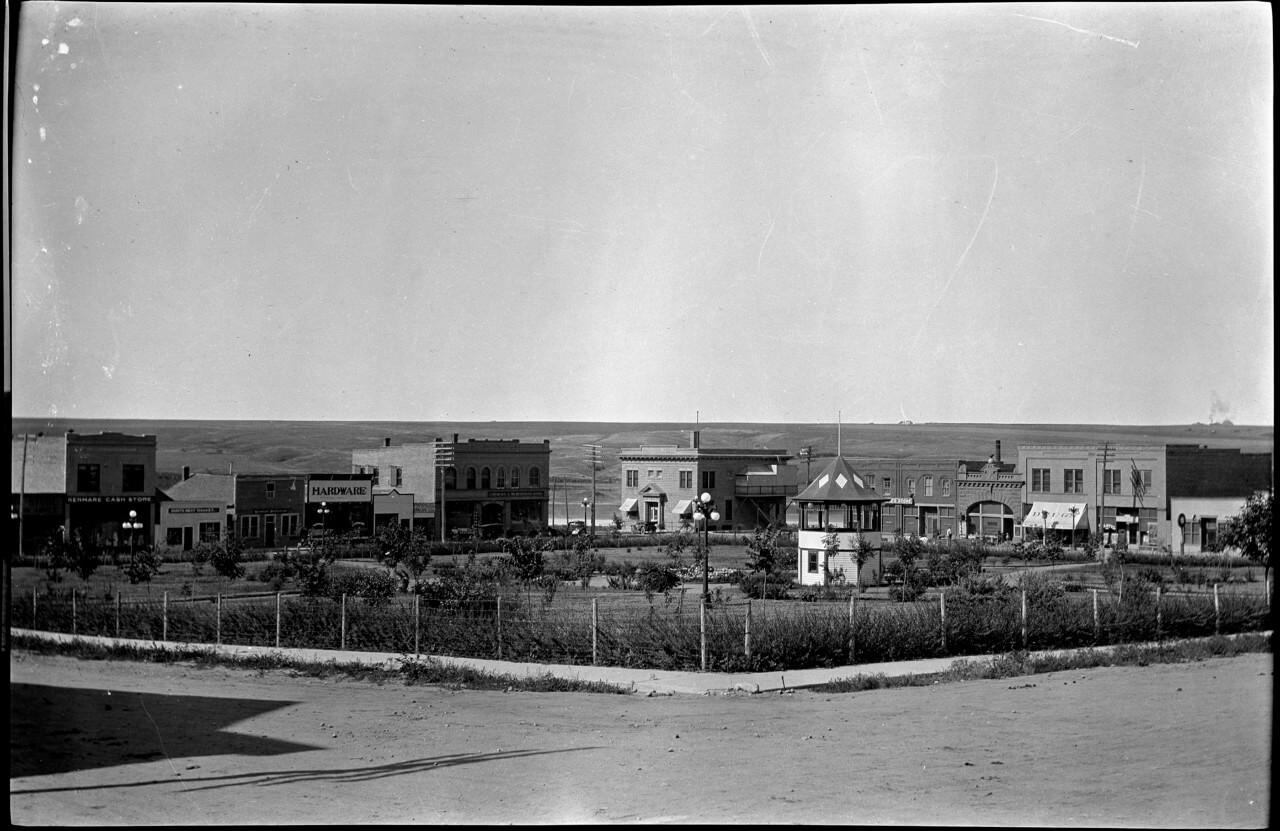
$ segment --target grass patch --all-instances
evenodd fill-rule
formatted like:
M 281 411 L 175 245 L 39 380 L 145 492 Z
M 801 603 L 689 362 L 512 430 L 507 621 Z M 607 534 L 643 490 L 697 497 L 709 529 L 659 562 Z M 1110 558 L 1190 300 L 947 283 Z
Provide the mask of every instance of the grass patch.
M 1099 667 L 1186 663 L 1252 653 L 1268 653 L 1272 651 L 1271 635 L 1267 633 L 1248 633 L 1234 637 L 1219 636 L 1157 645 L 1123 645 L 1107 650 L 1083 650 L 1063 653 L 1033 654 L 1017 651 L 982 660 L 958 659 L 945 671 L 931 674 L 888 676 L 883 673 L 839 679 L 811 688 L 817 693 L 843 693 L 899 687 L 922 686 L 963 681 L 997 679 Z
M 67 642 L 50 640 L 28 635 L 14 634 L 11 648 L 37 654 L 68 656 L 86 660 L 123 660 L 152 663 L 191 663 L 202 668 L 221 666 L 260 671 L 286 671 L 296 676 L 323 678 L 339 678 L 383 684 L 389 681 L 399 681 L 407 685 L 437 685 L 455 689 L 494 690 L 510 692 L 579 692 L 613 694 L 631 694 L 631 688 L 605 682 L 560 678 L 549 674 L 521 677 L 462 666 L 446 664 L 434 658 L 405 658 L 396 669 L 354 662 L 308 661 L 274 653 L 227 655 L 206 647 L 152 647 L 130 644 L 109 644 L 77 639 Z

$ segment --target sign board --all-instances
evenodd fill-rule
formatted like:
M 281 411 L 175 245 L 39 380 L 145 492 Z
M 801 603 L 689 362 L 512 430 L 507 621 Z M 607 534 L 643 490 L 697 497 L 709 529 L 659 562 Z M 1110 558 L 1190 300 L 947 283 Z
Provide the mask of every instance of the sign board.
M 1180 528 L 1185 527 L 1186 523 L 1186 519 L 1185 514 L 1179 514 L 1177 521 L 1177 523 Z
M 221 512 L 221 509 L 217 507 L 174 507 L 165 509 L 165 513 L 172 514 L 217 514 Z
M 371 482 L 364 480 L 321 480 L 311 479 L 308 484 L 307 497 L 309 502 L 372 502 L 372 487 Z
M 507 489 L 505 490 L 489 490 L 487 494 L 489 498 L 545 498 L 545 491 L 530 489 L 517 490 Z
M 77 504 L 86 503 L 99 503 L 124 504 L 135 503 L 142 504 L 149 503 L 151 500 L 145 497 L 139 496 L 122 496 L 106 495 L 92 496 L 68 495 L 66 499 L 67 503 L 73 503 Z
M 896 505 L 914 505 L 914 497 L 894 497 L 887 499 L 885 504 Z

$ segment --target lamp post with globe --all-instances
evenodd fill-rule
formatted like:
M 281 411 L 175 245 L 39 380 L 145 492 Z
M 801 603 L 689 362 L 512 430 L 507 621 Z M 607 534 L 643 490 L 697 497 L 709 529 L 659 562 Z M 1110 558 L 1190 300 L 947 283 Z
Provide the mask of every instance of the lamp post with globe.
M 699 499 L 695 500 L 693 518 L 703 523 L 704 539 L 703 552 L 703 600 L 709 600 L 709 521 L 719 521 L 720 513 L 716 510 L 714 502 L 709 492 L 704 492 Z

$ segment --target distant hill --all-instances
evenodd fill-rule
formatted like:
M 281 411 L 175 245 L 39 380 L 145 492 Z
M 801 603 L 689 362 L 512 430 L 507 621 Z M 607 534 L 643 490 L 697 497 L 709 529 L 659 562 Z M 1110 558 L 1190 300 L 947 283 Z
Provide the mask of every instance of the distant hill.
M 89 434 L 104 431 L 157 435 L 157 470 L 167 479 L 187 465 L 195 472 L 341 472 L 349 470 L 351 450 L 381 446 L 387 437 L 395 444 L 430 441 L 436 438 L 514 439 L 551 442 L 552 475 L 568 482 L 569 502 L 574 505 L 590 490 L 590 473 L 582 445 L 601 444 L 604 466 L 597 475 L 599 505 L 603 511 L 619 492 L 618 451 L 643 445 L 688 445 L 693 425 L 682 423 L 491 422 L 360 422 L 35 419 L 13 418 L 12 433 L 41 431 L 58 436 L 69 429 Z M 1001 441 L 1004 461 L 1015 461 L 1019 444 L 1126 442 L 1158 444 L 1193 444 L 1240 449 L 1246 452 L 1274 452 L 1274 427 L 1222 424 L 1132 426 L 919 423 L 915 424 L 844 424 L 840 429 L 840 448 L 847 457 L 940 456 L 981 460 L 994 453 L 996 440 Z M 814 459 L 837 453 L 836 424 L 780 424 L 702 423 L 702 446 L 708 448 L 771 448 L 797 455 L 802 447 L 812 446 Z

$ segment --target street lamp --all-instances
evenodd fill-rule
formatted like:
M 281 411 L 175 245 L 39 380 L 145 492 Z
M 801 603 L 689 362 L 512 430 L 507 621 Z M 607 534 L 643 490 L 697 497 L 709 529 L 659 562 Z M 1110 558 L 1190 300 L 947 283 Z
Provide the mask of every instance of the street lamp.
M 1068 508 L 1072 516 L 1071 541 L 1071 548 L 1074 553 L 1075 550 L 1075 541 L 1076 517 L 1080 510 L 1078 506 L 1073 505 Z
M 135 535 L 136 531 L 142 528 L 143 524 L 137 520 L 137 511 L 131 509 L 129 512 L 129 521 L 121 524 L 129 530 L 130 548 L 130 563 L 134 563 L 135 551 Z
M 709 521 L 719 521 L 720 517 L 709 492 L 704 492 L 699 499 L 694 502 L 694 519 L 703 521 L 704 538 L 703 555 L 704 562 L 703 575 L 703 600 L 709 599 Z
M 327 507 L 327 502 L 322 501 L 320 504 L 321 506 L 319 510 L 322 520 L 322 526 L 321 545 L 327 545 L 327 514 L 331 511 Z
M 1043 539 L 1043 543 L 1047 545 L 1047 516 L 1048 514 L 1047 510 L 1042 510 L 1043 526 L 1042 531 Z
M 584 518 L 583 523 L 584 527 L 583 531 L 587 534 L 587 528 L 588 510 L 592 503 L 590 499 L 584 497 L 581 501 L 583 508 L 583 512 Z

